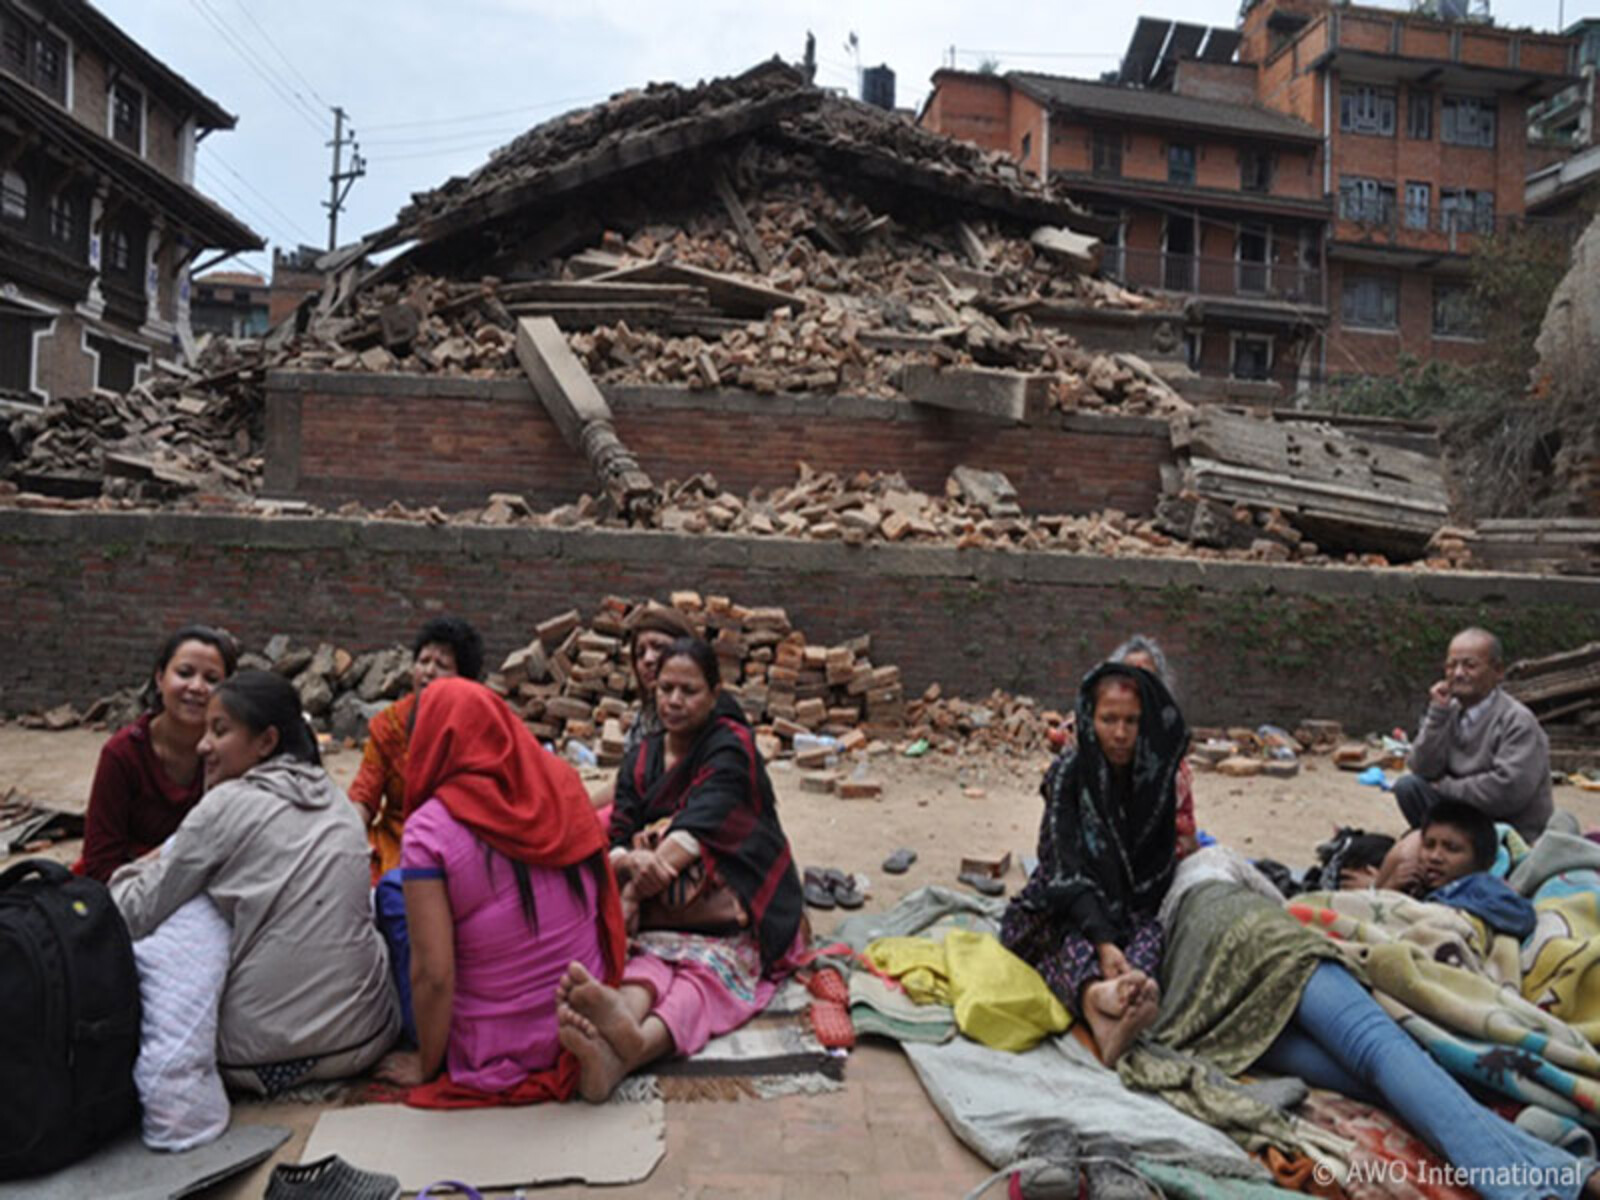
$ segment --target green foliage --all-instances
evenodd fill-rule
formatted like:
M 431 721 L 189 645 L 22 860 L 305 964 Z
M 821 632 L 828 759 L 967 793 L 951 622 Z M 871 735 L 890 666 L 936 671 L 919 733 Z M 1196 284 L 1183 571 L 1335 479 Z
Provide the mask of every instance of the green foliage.
M 1553 293 L 1569 267 L 1572 242 L 1578 230 L 1566 224 L 1526 223 L 1508 227 L 1479 239 L 1472 258 L 1472 292 L 1488 351 L 1486 366 L 1496 382 L 1520 401 L 1530 373 L 1537 361 L 1534 345 Z

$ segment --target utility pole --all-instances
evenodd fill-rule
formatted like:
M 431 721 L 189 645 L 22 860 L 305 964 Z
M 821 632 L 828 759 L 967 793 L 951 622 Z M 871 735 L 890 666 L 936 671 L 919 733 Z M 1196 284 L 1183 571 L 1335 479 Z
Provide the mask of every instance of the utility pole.
M 360 154 L 353 128 L 346 134 L 344 126 L 346 115 L 342 107 L 334 107 L 335 124 L 334 139 L 326 144 L 332 147 L 333 154 L 332 169 L 330 176 L 330 199 L 323 204 L 329 211 L 329 229 L 328 250 L 332 251 L 338 247 L 337 234 L 338 215 L 354 181 L 365 174 L 365 160 Z M 341 171 L 341 154 L 345 145 L 352 147 L 350 170 Z

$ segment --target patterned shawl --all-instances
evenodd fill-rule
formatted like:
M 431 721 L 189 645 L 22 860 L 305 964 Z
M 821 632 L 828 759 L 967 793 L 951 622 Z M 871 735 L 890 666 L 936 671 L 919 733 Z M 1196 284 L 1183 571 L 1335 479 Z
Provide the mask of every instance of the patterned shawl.
M 724 692 L 692 747 L 670 771 L 665 769 L 665 732 L 648 736 L 624 761 L 618 775 L 610 834 L 612 846 L 630 846 L 635 833 L 662 818 L 670 818 L 670 830 L 684 830 L 698 839 L 708 870 L 737 892 L 758 932 L 764 966 L 781 959 L 795 938 L 803 912 L 802 890 L 787 838 L 778 819 L 773 788 L 755 745 L 751 729 L 737 702 Z
M 1188 729 L 1170 693 L 1152 673 L 1118 663 L 1103 663 L 1081 682 L 1076 712 L 1078 745 L 1054 761 L 1041 788 L 1045 804 L 1040 840 L 1043 888 L 1033 889 L 1031 903 L 1066 918 L 1092 942 L 1125 942 L 1131 935 L 1136 917 L 1154 915 L 1173 877 L 1176 863 L 1176 780 L 1188 743 Z M 1096 686 L 1110 675 L 1130 679 L 1138 688 L 1141 706 L 1139 734 L 1126 782 L 1120 786 L 1095 734 L 1093 716 Z

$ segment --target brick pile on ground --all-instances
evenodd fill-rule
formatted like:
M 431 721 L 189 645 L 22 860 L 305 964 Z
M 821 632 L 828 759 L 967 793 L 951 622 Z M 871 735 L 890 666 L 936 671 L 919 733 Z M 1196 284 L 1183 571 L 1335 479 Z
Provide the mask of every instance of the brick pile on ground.
M 1014 695 L 998 688 L 982 701 L 969 701 L 954 697 L 945 697 L 939 684 L 934 684 L 907 706 L 906 739 L 926 741 L 933 752 L 980 751 L 1012 756 L 1037 756 L 1040 752 L 1054 753 L 1058 748 L 1051 735 L 1067 727 L 1069 714 L 1042 706 L 1030 696 Z

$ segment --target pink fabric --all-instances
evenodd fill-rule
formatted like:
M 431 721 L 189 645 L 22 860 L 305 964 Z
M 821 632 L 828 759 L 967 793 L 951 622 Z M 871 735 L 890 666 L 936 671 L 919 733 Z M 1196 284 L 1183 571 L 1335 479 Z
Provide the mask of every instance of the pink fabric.
M 524 916 L 511 862 L 479 841 L 438 799 L 429 799 L 405 821 L 401 859 L 403 880 L 443 876 L 454 922 L 456 976 L 446 1061 L 452 1082 L 492 1093 L 515 1086 L 530 1073 L 551 1068 L 559 1053 L 554 991 L 569 962 L 578 961 L 599 978 L 605 972 L 598 939 L 593 881 L 584 875 L 584 900 L 577 899 L 560 868 L 528 867 L 537 918 L 536 929 Z
M 704 1048 L 711 1038 L 738 1029 L 767 1007 L 781 982 L 798 965 L 797 961 L 808 945 L 803 925 L 784 957 L 757 981 L 751 1001 L 734 994 L 713 969 L 698 960 L 667 961 L 647 952 L 633 954 L 624 969 L 623 982 L 646 986 L 654 996 L 651 1013 L 662 1020 L 673 1040 L 675 1054 L 689 1058 Z

